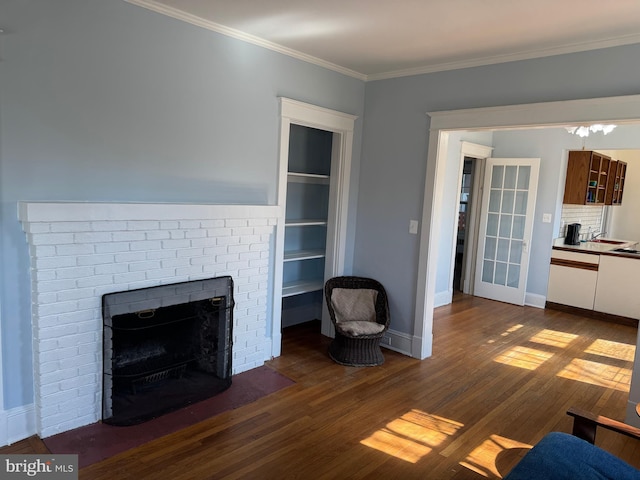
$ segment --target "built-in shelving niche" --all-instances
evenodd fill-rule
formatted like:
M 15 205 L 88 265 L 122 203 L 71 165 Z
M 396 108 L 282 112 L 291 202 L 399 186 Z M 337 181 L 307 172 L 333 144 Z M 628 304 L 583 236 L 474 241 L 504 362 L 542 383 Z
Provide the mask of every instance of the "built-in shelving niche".
M 285 327 L 321 318 L 323 297 L 322 292 L 324 283 L 327 240 L 327 227 L 329 211 L 330 180 L 333 134 L 334 133 L 291 123 L 289 135 L 289 156 L 288 160 L 282 295 L 282 326 Z

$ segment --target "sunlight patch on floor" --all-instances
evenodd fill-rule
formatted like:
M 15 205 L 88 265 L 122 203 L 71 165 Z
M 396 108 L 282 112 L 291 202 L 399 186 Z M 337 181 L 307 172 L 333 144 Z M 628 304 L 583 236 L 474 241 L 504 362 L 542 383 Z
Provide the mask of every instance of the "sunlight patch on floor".
M 463 424 L 435 415 L 428 414 L 419 410 L 414 409 L 389 423 L 369 437 L 361 441 L 361 444 L 378 450 L 408 462 L 415 463 L 430 452 L 435 447 L 440 445 L 449 437 L 453 435 L 461 428 Z
M 558 375 L 558 377 L 564 378 L 613 389 L 620 391 L 629 392 L 629 388 L 632 371 L 630 368 L 624 368 L 597 362 L 590 361 L 582 359 L 573 359 Z
M 618 342 L 601 339 L 596 339 L 585 351 L 585 353 L 597 355 L 632 362 L 634 361 L 635 345 L 632 345 Z
M 522 346 L 516 346 L 494 358 L 496 362 L 529 370 L 535 370 L 554 355 L 553 353 L 526 347 Z
M 531 342 L 537 343 L 559 348 L 565 348 L 574 340 L 580 336 L 564 332 L 545 329 L 539 332 L 530 339 Z
M 478 447 L 472 451 L 460 465 L 477 473 L 485 477 L 498 478 L 502 478 L 502 472 L 498 472 L 497 463 L 498 456 L 503 452 L 512 449 L 530 449 L 532 446 L 498 435 L 492 435 Z

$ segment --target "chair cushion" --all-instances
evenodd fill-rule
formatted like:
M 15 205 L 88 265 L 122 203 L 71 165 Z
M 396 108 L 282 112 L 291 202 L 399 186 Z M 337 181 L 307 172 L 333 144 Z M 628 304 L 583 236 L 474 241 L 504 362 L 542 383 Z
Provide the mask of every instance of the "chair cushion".
M 333 288 L 331 295 L 331 300 L 335 315 L 336 323 L 349 322 L 355 321 L 362 322 L 376 322 L 375 304 L 377 299 L 378 291 L 371 289 L 363 289 Z
M 346 335 L 355 337 L 363 335 L 372 335 L 377 334 L 383 331 L 385 327 L 385 325 L 369 321 L 346 321 L 337 324 L 336 328 Z
M 607 480 L 640 480 L 640 472 L 620 459 L 601 449 L 577 437 L 565 433 L 553 432 L 543 437 L 503 479 L 508 480 Z

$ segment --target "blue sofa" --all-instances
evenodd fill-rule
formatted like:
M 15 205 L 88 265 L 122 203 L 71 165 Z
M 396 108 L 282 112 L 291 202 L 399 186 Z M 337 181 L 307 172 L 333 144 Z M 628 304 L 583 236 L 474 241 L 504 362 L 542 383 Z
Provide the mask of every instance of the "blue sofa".
M 506 480 L 640 480 L 640 471 L 602 449 L 594 445 L 597 426 L 605 428 L 640 440 L 640 430 L 620 422 L 604 417 L 594 415 L 572 407 L 567 413 L 574 417 L 573 434 L 554 432 L 548 434 L 529 451 L 511 471 L 503 478 Z

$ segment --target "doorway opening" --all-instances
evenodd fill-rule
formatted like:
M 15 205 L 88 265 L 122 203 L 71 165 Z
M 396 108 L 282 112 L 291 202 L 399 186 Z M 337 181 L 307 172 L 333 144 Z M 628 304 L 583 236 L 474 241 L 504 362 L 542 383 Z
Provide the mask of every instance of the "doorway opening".
M 472 219 L 471 214 L 473 210 L 473 195 L 475 162 L 473 158 L 465 156 L 463 162 L 462 179 L 460 187 L 460 198 L 458 208 L 457 230 L 454 267 L 453 284 L 452 286 L 454 294 L 465 291 L 464 285 L 465 277 L 465 263 L 468 259 L 470 251 L 465 252 L 467 246 L 469 246 L 469 237 L 473 235 L 469 228 Z

